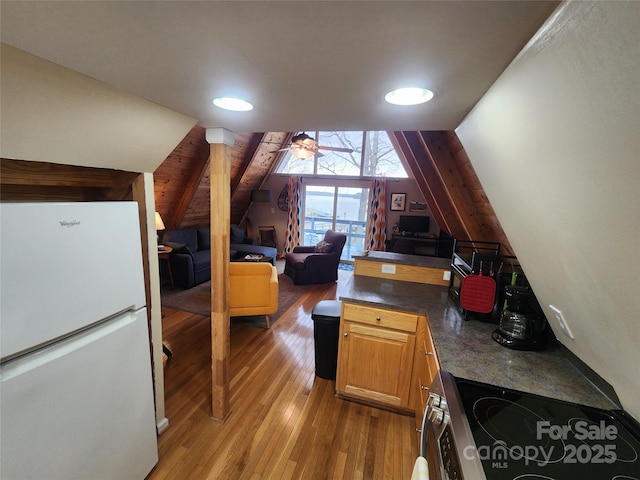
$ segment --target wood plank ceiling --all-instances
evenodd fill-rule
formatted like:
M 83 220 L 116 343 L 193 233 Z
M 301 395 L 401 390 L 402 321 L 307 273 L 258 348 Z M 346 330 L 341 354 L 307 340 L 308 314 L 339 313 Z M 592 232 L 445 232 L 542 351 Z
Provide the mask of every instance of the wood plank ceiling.
M 208 225 L 210 212 L 209 203 L 209 190 L 210 186 L 209 171 L 209 145 L 205 139 L 206 129 L 196 125 L 191 131 L 154 173 L 154 179 L 156 210 L 161 214 L 167 230 Z M 231 223 L 240 223 L 249 207 L 251 190 L 259 189 L 279 157 L 279 153 L 271 153 L 289 142 L 293 134 L 282 132 L 270 132 L 268 133 L 234 133 L 235 140 L 231 152 L 230 176 L 231 180 Z
M 401 151 L 423 195 L 435 222 L 442 229 L 459 239 L 468 240 L 496 241 L 502 243 L 501 252 L 505 255 L 515 255 L 463 147 L 454 131 L 404 131 L 393 133 L 397 148 Z

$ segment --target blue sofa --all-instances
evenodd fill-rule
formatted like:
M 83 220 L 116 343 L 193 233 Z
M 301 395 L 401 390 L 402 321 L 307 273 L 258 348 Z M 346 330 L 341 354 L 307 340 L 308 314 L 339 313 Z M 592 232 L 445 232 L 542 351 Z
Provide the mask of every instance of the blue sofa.
M 208 227 L 188 228 L 164 232 L 163 243 L 173 249 L 169 256 L 174 284 L 183 288 L 189 288 L 209 280 L 211 276 L 210 230 Z M 272 258 L 272 264 L 275 265 L 277 253 L 277 248 L 255 245 L 253 239 L 246 237 L 243 229 L 232 224 L 230 242 L 230 259 L 234 260 L 249 254 L 260 254 Z

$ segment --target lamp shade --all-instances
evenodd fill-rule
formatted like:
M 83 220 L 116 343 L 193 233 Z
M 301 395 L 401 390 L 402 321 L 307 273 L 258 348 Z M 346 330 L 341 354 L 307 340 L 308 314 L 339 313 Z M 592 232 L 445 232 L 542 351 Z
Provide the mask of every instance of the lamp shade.
M 251 202 L 271 203 L 273 201 L 272 194 L 272 190 L 251 190 Z
M 155 212 L 155 220 L 156 230 L 159 231 L 164 230 L 165 228 L 165 226 L 161 217 L 159 213 L 157 212 Z

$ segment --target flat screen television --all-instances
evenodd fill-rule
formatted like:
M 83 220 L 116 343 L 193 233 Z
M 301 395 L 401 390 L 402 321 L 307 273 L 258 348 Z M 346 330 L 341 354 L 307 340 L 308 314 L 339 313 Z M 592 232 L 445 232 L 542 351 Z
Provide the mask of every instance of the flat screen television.
M 399 219 L 398 230 L 401 232 L 405 232 L 405 234 L 429 233 L 429 216 L 420 216 L 400 215 Z

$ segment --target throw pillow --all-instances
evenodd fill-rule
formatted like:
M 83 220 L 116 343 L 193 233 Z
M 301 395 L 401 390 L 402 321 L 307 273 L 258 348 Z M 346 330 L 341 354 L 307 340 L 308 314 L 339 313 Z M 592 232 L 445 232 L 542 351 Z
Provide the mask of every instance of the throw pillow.
M 210 250 L 210 246 L 211 236 L 209 228 L 198 228 L 197 231 L 198 250 Z
M 332 246 L 332 244 L 327 242 L 323 240 L 324 241 L 321 241 L 315 246 L 314 251 L 316 253 L 327 253 L 331 252 Z
M 244 231 L 245 230 L 232 224 L 230 228 L 231 232 L 230 244 L 242 244 L 244 241 L 245 236 Z

